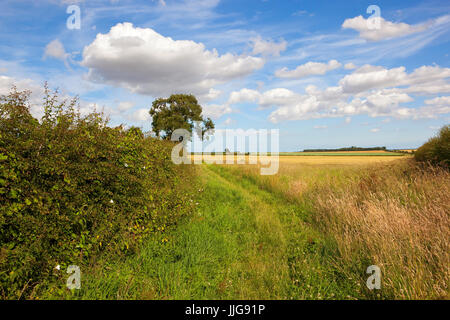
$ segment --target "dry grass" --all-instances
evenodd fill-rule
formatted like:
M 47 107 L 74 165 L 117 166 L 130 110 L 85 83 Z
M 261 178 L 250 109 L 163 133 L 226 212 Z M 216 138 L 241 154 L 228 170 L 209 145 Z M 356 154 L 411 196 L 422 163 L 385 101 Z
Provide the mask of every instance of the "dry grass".
M 394 161 L 396 157 L 325 157 L 321 160 L 316 157 L 280 157 L 280 173 L 275 176 L 260 176 L 258 166 L 229 166 L 234 173 L 251 179 L 261 187 L 311 210 L 312 223 L 336 244 L 336 267 L 351 278 L 366 281 L 365 269 L 370 265 L 378 265 L 382 270 L 382 295 L 387 298 L 410 299 L 450 298 L 449 292 L 450 274 L 449 270 L 450 254 L 450 173 L 444 169 L 418 167 L 409 159 Z
M 366 262 L 380 266 L 383 272 L 383 289 L 397 299 L 449 298 L 449 273 L 450 205 L 450 176 L 447 171 L 430 168 L 423 170 L 404 163 L 392 166 L 371 168 L 358 179 L 351 181 L 338 189 L 330 185 L 314 192 L 315 213 L 314 219 L 324 232 L 332 236 L 338 244 L 340 264 L 344 267 L 362 264 Z M 347 267 L 350 272 L 353 267 Z

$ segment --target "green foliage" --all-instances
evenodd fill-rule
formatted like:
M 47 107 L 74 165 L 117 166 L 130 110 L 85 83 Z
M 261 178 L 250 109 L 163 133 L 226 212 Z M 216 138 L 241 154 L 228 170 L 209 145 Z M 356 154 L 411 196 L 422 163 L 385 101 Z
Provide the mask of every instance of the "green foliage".
M 450 125 L 446 125 L 440 129 L 439 133 L 437 136 L 430 139 L 422 146 L 415 152 L 415 160 L 422 162 L 427 162 L 448 167 L 450 164 Z
M 192 133 L 192 131 L 195 126 L 195 122 L 199 122 L 202 124 L 195 130 L 199 130 L 199 136 L 203 137 L 204 134 L 209 130 L 214 129 L 214 123 L 210 118 L 204 119 L 202 115 L 202 108 L 198 103 L 197 99 L 192 95 L 179 94 L 175 94 L 166 99 L 161 98 L 156 100 L 152 103 L 152 107 L 149 112 L 152 117 L 152 128 L 158 137 L 163 132 L 162 138 L 166 139 L 170 139 L 173 132 L 177 129 L 185 129 Z
M 137 127 L 125 131 L 122 127 L 110 128 L 100 113 L 92 113 L 84 117 L 76 110 L 77 100 L 58 102 L 57 92 L 51 94 L 47 89 L 44 104 L 45 114 L 40 122 L 30 115 L 28 102 L 29 92 L 18 92 L 14 89 L 9 95 L 0 97 L 0 297 L 8 299 L 23 298 L 39 298 L 39 294 L 53 281 L 63 281 L 66 277 L 65 271 L 70 264 L 86 266 L 102 254 L 111 253 L 130 253 L 149 233 L 162 231 L 190 210 L 189 205 L 190 189 L 181 183 L 188 178 L 192 181 L 193 171 L 191 167 L 174 165 L 169 157 L 173 143 L 145 137 Z M 61 265 L 61 271 L 55 270 L 56 265 Z

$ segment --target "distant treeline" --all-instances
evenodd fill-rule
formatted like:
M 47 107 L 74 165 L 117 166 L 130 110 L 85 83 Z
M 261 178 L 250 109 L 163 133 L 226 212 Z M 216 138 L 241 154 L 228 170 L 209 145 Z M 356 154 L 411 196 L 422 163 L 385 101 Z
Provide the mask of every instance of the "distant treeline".
M 351 146 L 353 147 L 348 147 L 336 149 L 306 149 L 302 151 L 305 152 L 333 152 L 352 151 L 386 151 L 386 147 L 371 147 L 367 148 L 359 147 Z

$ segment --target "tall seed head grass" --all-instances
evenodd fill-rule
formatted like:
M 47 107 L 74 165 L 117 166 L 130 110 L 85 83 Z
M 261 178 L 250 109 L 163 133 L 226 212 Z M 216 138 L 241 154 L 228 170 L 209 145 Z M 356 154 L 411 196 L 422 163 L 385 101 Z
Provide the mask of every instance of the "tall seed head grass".
M 384 291 L 391 293 L 393 297 L 403 299 L 448 298 L 449 269 L 450 209 L 450 175 L 448 171 L 430 167 L 425 168 L 403 163 L 384 167 L 377 166 L 364 173 L 361 179 L 349 183 L 339 190 L 331 191 L 332 186 L 325 187 L 315 194 L 316 198 L 314 219 L 319 226 L 336 240 L 338 246 L 340 265 L 351 271 L 353 266 L 369 262 L 382 267 Z

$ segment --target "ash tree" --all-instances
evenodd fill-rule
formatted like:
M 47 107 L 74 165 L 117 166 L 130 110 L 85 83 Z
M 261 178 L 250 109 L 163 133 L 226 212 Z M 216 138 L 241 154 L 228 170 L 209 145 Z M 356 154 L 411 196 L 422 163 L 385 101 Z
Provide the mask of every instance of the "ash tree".
M 152 117 L 152 129 L 158 137 L 166 140 L 170 140 L 173 132 L 177 129 L 186 129 L 192 134 L 194 128 L 197 132 L 198 136 L 202 139 L 207 131 L 214 129 L 214 122 L 209 118 L 205 119 L 202 115 L 202 109 L 194 95 L 180 94 L 174 94 L 167 98 L 159 98 L 152 103 L 152 107 L 149 112 Z

